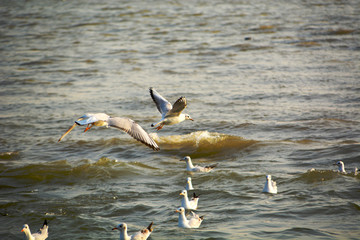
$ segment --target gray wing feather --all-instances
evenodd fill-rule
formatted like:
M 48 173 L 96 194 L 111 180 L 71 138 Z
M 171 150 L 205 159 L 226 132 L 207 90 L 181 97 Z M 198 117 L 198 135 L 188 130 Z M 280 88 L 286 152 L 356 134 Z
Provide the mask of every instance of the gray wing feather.
M 45 220 L 43 225 L 42 228 L 37 231 L 37 233 L 32 234 L 35 238 L 37 240 L 45 240 L 48 236 L 48 227 L 47 220 Z
M 181 97 L 174 103 L 173 108 L 169 111 L 167 115 L 180 115 L 182 111 L 186 108 L 187 104 L 186 98 L 182 96 L 183 97 Z
M 167 112 L 168 112 L 173 108 L 170 102 L 169 102 L 158 93 L 154 88 L 151 87 L 149 88 L 150 94 L 159 112 L 163 115 L 167 114 Z
M 135 139 L 137 140 L 156 151 L 160 150 L 160 149 L 156 143 L 151 137 L 142 127 L 132 120 L 128 118 L 113 117 L 108 119 L 109 126 L 117 128 L 127 133 Z

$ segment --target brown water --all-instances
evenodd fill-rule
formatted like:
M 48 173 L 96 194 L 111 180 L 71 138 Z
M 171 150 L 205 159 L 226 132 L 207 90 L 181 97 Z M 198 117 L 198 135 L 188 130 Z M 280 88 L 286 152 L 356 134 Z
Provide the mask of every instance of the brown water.
M 32 231 L 38 230 L 45 217 L 49 222 L 49 239 L 118 239 L 118 233 L 110 230 L 121 222 L 128 223 L 130 233 L 153 222 L 155 229 L 150 239 L 360 239 L 360 176 L 336 173 L 335 161 L 342 160 L 348 171 L 360 166 L 360 67 L 360 4 L 355 1 L 109 1 L 0 1 L 0 239 L 22 239 L 21 226 L 28 222 Z M 84 134 L 79 126 L 58 144 L 58 139 L 77 118 L 88 112 L 103 112 L 113 116 L 130 117 L 150 132 L 162 149 L 156 153 L 115 129 L 94 128 Z M 180 204 L 180 191 L 184 188 L 187 175 L 184 163 L 178 160 L 189 154 L 195 164 L 205 165 L 217 162 L 219 166 L 211 174 L 191 174 L 196 192 L 200 197 L 198 213 L 206 219 L 198 230 L 177 228 L 178 215 L 173 212 Z M 188 98 L 187 112 L 196 120 L 166 127 L 157 132 L 149 126 L 161 118 L 148 93 L 148 87 L 154 87 L 172 103 L 182 95 Z M 261 194 L 266 174 L 271 174 L 278 185 L 278 195 Z

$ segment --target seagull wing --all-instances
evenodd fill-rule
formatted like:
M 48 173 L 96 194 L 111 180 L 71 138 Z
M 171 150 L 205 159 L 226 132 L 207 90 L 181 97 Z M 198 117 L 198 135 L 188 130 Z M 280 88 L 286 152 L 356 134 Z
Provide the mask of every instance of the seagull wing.
M 186 98 L 182 96 L 183 97 L 181 97 L 174 103 L 173 108 L 169 111 L 167 115 L 173 115 L 177 116 L 181 114 L 182 111 L 186 108 L 187 104 Z
M 76 122 L 75 120 L 75 123 L 82 126 L 85 125 L 93 123 L 99 121 L 99 120 L 96 116 L 90 115 L 91 116 L 83 117 L 79 118 Z
M 205 167 L 206 171 L 210 171 L 219 165 L 217 164 L 219 163 L 216 163 Z
M 146 240 L 150 235 L 153 230 L 152 225 L 153 225 L 153 221 L 148 227 L 143 229 L 131 236 L 131 239 L 134 240 Z
M 198 228 L 201 224 L 202 220 L 203 222 L 203 218 L 201 215 L 201 217 L 193 212 L 194 211 L 191 211 L 192 215 L 192 216 L 189 220 L 189 225 L 193 228 Z
M 48 224 L 46 218 L 41 229 L 36 233 L 32 234 L 33 236 L 36 240 L 45 240 L 48 236 Z
M 150 92 L 150 94 L 153 100 L 156 105 L 156 106 L 160 113 L 164 116 L 172 109 L 172 106 L 170 102 L 169 102 L 159 94 L 156 90 L 151 87 L 149 90 Z
M 137 140 L 156 151 L 160 150 L 160 149 L 156 143 L 151 137 L 142 127 L 132 120 L 128 118 L 113 117 L 113 118 L 110 117 L 108 121 L 109 126 L 117 128 L 127 133 L 135 139 Z
M 71 131 L 73 131 L 71 130 L 77 126 L 77 123 L 74 123 L 63 135 L 59 138 L 58 142 L 59 142 Z

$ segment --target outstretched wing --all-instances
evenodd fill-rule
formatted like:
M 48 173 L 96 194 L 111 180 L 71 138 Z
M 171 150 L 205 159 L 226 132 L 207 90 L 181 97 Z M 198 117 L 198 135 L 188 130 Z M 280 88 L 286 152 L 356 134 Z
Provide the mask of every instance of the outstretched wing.
M 158 93 L 154 88 L 151 87 L 149 88 L 150 94 L 154 102 L 155 103 L 158 110 L 163 116 L 167 114 L 172 108 L 172 106 L 170 102 L 169 102 Z
M 77 126 L 77 123 L 74 123 L 63 135 L 59 138 L 58 142 L 59 142 L 71 131 L 73 131 L 71 130 Z
M 85 125 L 93 123 L 100 121 L 106 122 L 110 116 L 104 113 L 87 113 L 78 119 L 78 120 L 74 122 L 79 125 Z
M 109 125 L 109 126 L 117 128 L 127 133 L 135 139 L 137 140 L 156 151 L 160 150 L 160 149 L 156 143 L 146 131 L 139 125 L 131 119 L 127 118 L 114 117 L 110 117 L 108 121 Z
M 182 97 L 179 98 L 174 104 L 172 108 L 168 113 L 167 115 L 173 115 L 177 116 L 181 114 L 182 111 L 186 108 L 187 104 L 186 98 L 182 96 Z

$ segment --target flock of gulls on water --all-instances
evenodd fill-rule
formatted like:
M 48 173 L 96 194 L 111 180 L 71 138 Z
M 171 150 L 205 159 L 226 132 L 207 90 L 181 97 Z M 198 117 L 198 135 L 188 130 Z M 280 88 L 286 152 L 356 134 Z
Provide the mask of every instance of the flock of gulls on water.
M 72 130 L 77 126 L 86 126 L 84 132 L 88 131 L 93 126 L 101 126 L 117 128 L 127 133 L 133 138 L 156 151 L 160 150 L 159 146 L 145 130 L 141 126 L 131 119 L 118 117 L 111 117 L 104 113 L 87 113 L 76 120 L 74 124 L 59 138 L 58 143 Z M 182 96 L 173 105 L 158 93 L 154 88 L 149 88 L 150 94 L 158 109 L 162 116 L 161 121 L 151 124 L 151 127 L 156 127 L 157 130 L 162 129 L 164 125 L 172 125 L 188 120 L 195 121 L 187 114 L 181 112 L 186 108 L 187 104 L 186 98 Z M 180 195 L 182 196 L 181 205 L 175 212 L 179 213 L 178 222 L 178 226 L 182 228 L 199 228 L 203 220 L 203 216 L 199 216 L 194 212 L 198 206 L 199 196 L 193 193 L 189 200 L 188 191 L 194 190 L 191 177 L 188 176 L 185 189 L 181 191 Z M 128 236 L 126 223 L 121 223 L 111 230 L 120 230 L 120 240 L 145 240 L 149 237 L 153 230 L 153 222 L 151 222 L 148 227 L 141 230 L 132 235 Z M 21 231 L 24 233 L 24 239 L 31 240 L 43 240 L 48 238 L 48 224 L 46 219 L 41 229 L 37 232 L 32 234 L 28 225 L 26 223 Z M 179 161 L 186 161 L 186 170 L 190 172 L 202 172 L 207 173 L 214 169 L 219 164 L 215 164 L 203 167 L 198 165 L 194 166 L 189 155 Z M 262 192 L 266 193 L 277 194 L 277 187 L 276 182 L 272 180 L 271 175 L 267 175 L 264 188 Z M 333 164 L 338 166 L 339 173 L 346 174 L 344 164 L 341 160 Z M 186 216 L 186 211 L 190 211 L 191 215 L 189 219 Z M 356 167 L 352 174 L 356 175 L 358 170 Z

